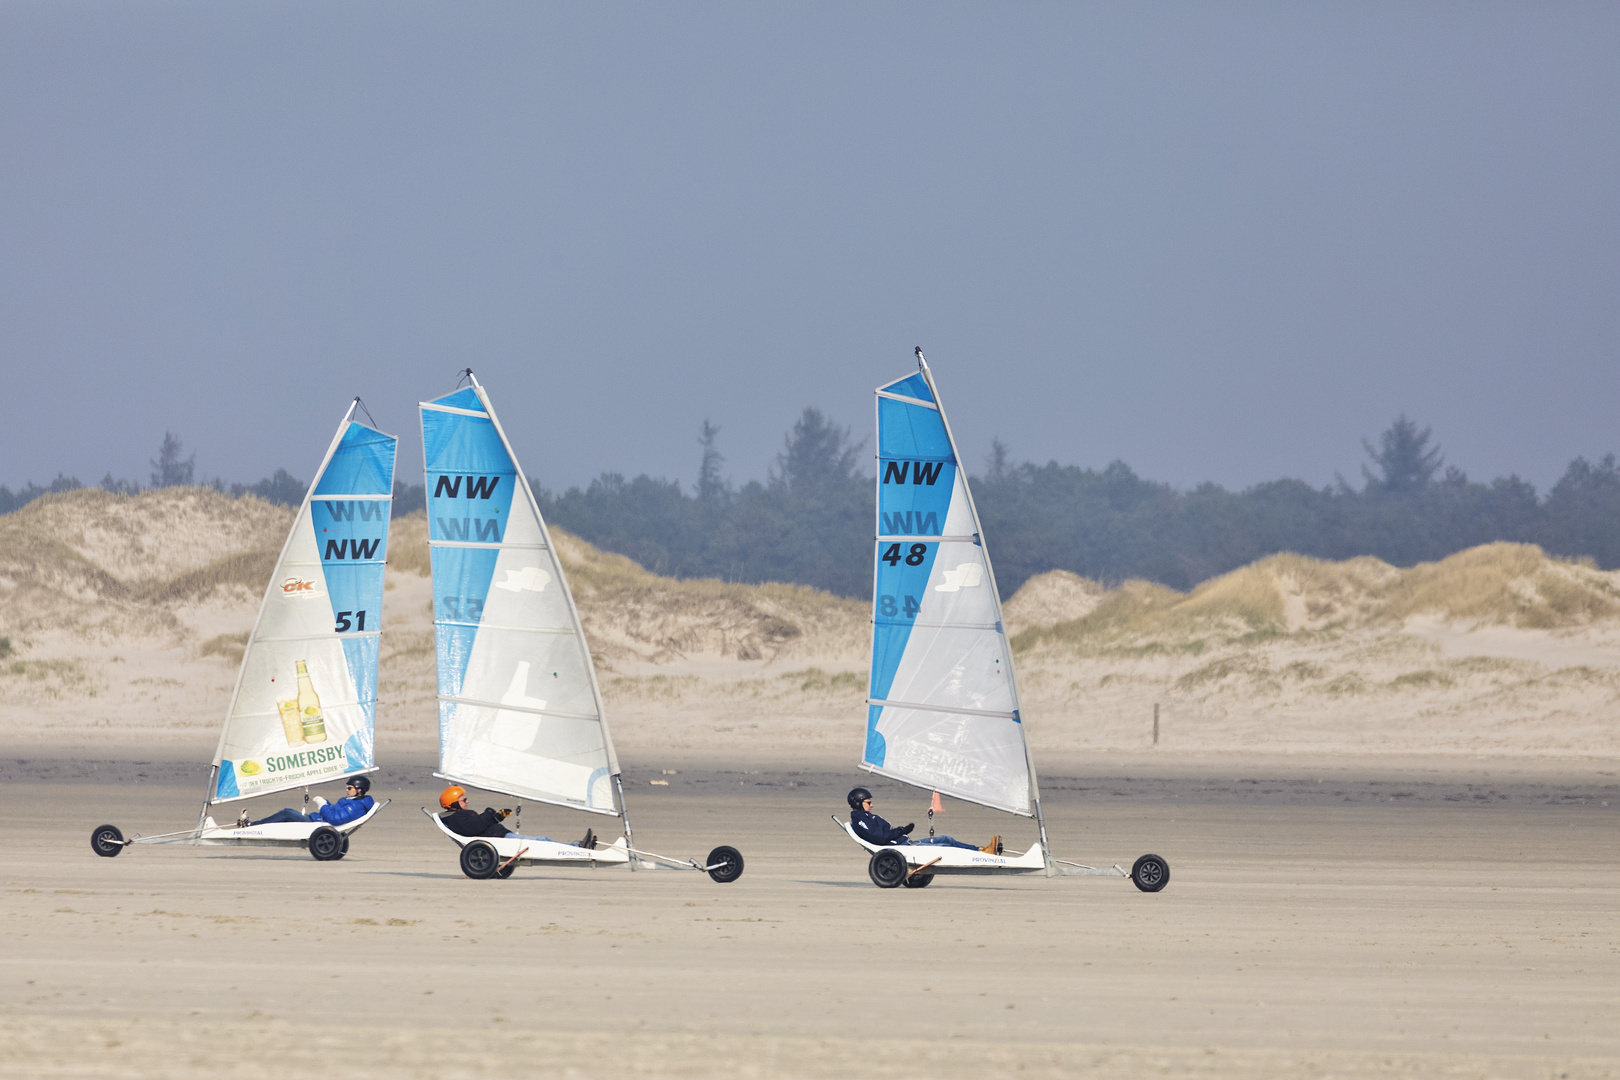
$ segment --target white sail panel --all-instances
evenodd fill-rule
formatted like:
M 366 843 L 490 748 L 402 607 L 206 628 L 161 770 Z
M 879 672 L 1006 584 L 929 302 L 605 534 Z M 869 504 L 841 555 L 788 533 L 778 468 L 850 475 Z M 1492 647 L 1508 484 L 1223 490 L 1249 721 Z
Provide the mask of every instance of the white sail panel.
M 211 802 L 263 795 L 373 769 L 378 647 L 396 439 L 345 418 L 314 479 L 282 551 L 250 635 L 215 759 L 217 770 Z
M 476 386 L 422 405 L 434 584 L 440 708 L 441 774 L 464 784 L 606 814 L 617 814 L 612 781 L 618 770 L 588 649 L 560 566 L 532 496 L 481 387 Z
M 957 453 L 930 379 L 920 373 L 877 390 L 878 510 L 873 618 L 874 623 L 865 766 L 893 778 L 995 808 L 1030 816 L 1032 785 L 1009 650 L 993 576 Z

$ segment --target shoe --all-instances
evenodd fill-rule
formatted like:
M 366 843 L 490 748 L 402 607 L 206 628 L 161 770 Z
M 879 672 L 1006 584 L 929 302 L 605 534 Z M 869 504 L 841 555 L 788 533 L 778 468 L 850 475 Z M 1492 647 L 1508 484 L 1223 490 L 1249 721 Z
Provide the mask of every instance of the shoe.
M 240 829 L 246 827 L 250 824 L 249 815 L 245 809 L 240 813 L 234 827 Z
M 1001 855 L 1003 851 L 1002 838 L 998 835 L 993 837 L 990 843 L 980 848 L 981 852 L 997 855 Z
M 594 833 L 589 827 L 584 837 L 576 846 L 586 849 L 594 849 L 596 845 L 596 838 Z

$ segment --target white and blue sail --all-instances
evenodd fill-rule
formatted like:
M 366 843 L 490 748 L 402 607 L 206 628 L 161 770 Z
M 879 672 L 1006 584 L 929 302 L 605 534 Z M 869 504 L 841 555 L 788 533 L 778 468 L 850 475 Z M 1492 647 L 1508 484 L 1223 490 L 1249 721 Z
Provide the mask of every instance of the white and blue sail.
M 578 614 L 538 506 L 483 387 L 474 380 L 470 387 L 421 405 L 433 582 L 440 719 L 440 776 L 457 783 L 597 813 L 618 815 L 615 792 L 619 768 L 605 720 L 600 691 Z
M 354 420 L 355 406 L 351 405 L 314 477 L 280 555 L 248 641 L 215 759 L 210 802 L 223 802 L 267 794 L 373 770 L 377 680 L 385 568 L 397 439 Z
M 983 805 L 1027 816 L 1038 812 L 1038 798 L 1020 716 L 1018 695 L 1000 602 L 967 480 L 931 375 L 918 353 L 921 371 L 876 389 L 877 511 L 871 665 L 864 767 L 882 775 Z

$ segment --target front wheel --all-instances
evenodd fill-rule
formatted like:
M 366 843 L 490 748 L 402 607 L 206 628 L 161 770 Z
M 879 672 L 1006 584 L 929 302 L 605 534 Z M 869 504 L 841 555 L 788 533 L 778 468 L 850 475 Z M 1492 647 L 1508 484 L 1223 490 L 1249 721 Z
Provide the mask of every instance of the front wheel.
M 1170 873 L 1167 862 L 1159 856 L 1152 854 L 1146 854 L 1137 859 L 1131 871 L 1131 880 L 1140 891 L 1152 893 L 1162 890 L 1168 882 Z
M 322 825 L 312 832 L 307 842 L 308 849 L 313 858 L 319 861 L 331 861 L 341 858 L 344 852 L 344 837 L 329 825 Z
M 115 825 L 106 824 L 97 827 L 92 833 L 91 841 L 92 849 L 98 856 L 107 857 L 114 857 L 121 853 L 125 846 L 123 835 Z
M 729 846 L 721 846 L 714 849 L 708 854 L 705 865 L 710 867 L 708 874 L 716 883 L 729 883 L 735 881 L 742 875 L 744 867 L 743 858 L 738 850 Z
M 905 881 L 907 873 L 907 864 L 903 855 L 893 848 L 885 848 L 873 854 L 869 864 L 869 875 L 874 884 L 880 888 L 891 889 L 898 887 Z
M 497 852 L 491 844 L 481 840 L 472 842 L 461 848 L 460 865 L 463 872 L 467 877 L 477 880 L 484 880 L 495 876 L 499 869 L 501 861 Z

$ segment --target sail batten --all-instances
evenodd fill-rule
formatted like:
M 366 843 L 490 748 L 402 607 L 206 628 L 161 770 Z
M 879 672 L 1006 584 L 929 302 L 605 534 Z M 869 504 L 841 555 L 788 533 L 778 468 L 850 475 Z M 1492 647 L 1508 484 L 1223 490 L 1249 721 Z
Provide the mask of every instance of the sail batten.
M 891 700 L 868 700 L 867 704 L 872 706 L 891 707 L 921 711 L 928 711 L 1007 719 L 1016 721 L 1020 719 L 1018 712 L 1005 712 L 926 703 Z
M 563 570 L 532 493 L 482 385 L 472 386 L 421 406 L 439 683 L 440 775 L 469 786 L 598 813 L 618 814 L 613 781 L 619 770 L 605 720 L 595 672 Z
M 353 420 L 351 404 L 311 482 L 277 562 L 247 642 L 216 752 L 209 802 L 223 802 L 277 792 L 373 770 L 377 675 L 385 567 L 397 439 Z
M 1026 747 L 1011 656 L 992 570 L 957 448 L 931 376 L 925 369 L 876 389 L 877 475 L 872 648 L 864 767 L 885 776 L 1006 811 L 1032 817 L 1036 791 Z

